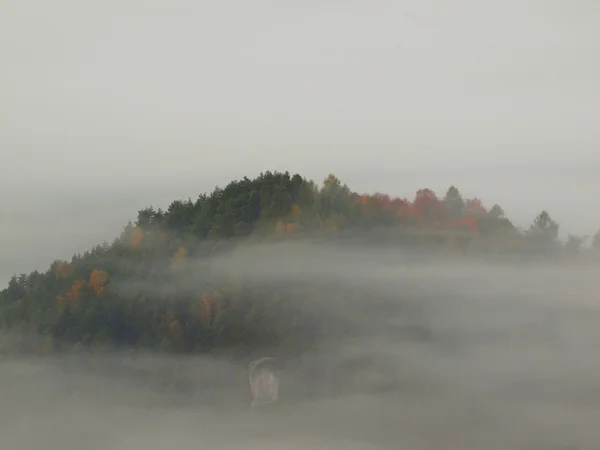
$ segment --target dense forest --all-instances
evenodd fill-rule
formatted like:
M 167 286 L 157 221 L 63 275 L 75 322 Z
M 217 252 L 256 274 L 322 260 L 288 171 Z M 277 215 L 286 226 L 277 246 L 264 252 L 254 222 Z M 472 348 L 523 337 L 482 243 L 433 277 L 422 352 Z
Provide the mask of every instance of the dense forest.
M 382 244 L 389 248 L 430 255 L 442 255 L 460 258 L 496 256 L 551 260 L 574 259 L 596 260 L 600 254 L 600 231 L 591 240 L 571 235 L 564 243 L 557 239 L 559 226 L 545 210 L 540 211 L 527 230 L 519 229 L 507 218 L 499 205 L 486 206 L 480 198 L 464 198 L 455 186 L 450 186 L 442 198 L 430 189 L 419 189 L 412 199 L 391 197 L 384 194 L 360 194 L 353 192 L 334 175 L 330 175 L 319 185 L 297 174 L 265 172 L 254 179 L 245 178 L 191 200 L 176 200 L 165 210 L 148 207 L 138 212 L 135 223 L 130 222 L 112 243 L 103 243 L 67 261 L 56 260 L 44 274 L 37 271 L 13 277 L 6 288 L 0 292 L 0 326 L 4 336 L 32 337 L 19 340 L 20 351 L 31 350 L 47 354 L 68 349 L 93 350 L 119 347 L 177 352 L 234 352 L 246 354 L 257 348 L 282 348 L 299 352 L 307 349 L 322 336 L 335 330 L 346 333 L 343 321 L 320 310 L 318 302 L 309 300 L 318 296 L 316 286 L 303 283 L 282 285 L 254 282 L 234 273 L 218 277 L 211 273 L 210 260 L 250 243 L 293 241 Z M 364 295 L 354 290 L 338 294 L 345 298 Z

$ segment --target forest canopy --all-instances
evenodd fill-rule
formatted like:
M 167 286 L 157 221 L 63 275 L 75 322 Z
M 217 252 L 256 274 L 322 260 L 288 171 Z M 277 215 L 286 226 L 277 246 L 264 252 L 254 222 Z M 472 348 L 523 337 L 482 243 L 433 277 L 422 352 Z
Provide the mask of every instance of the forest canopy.
M 294 298 L 316 296 L 315 286 L 260 285 L 235 276 L 214 278 L 207 263 L 213 258 L 251 242 L 312 241 L 335 241 L 340 245 L 359 242 L 423 254 L 457 257 L 516 257 L 549 260 L 578 259 L 597 261 L 600 254 L 600 231 L 593 237 L 570 236 L 564 243 L 558 241 L 559 225 L 546 210 L 541 210 L 527 230 L 517 229 L 498 204 L 487 205 L 479 198 L 464 198 L 457 187 L 451 185 L 442 197 L 427 188 L 419 189 L 412 198 L 392 197 L 384 193 L 362 194 L 354 192 L 332 173 L 320 185 L 297 174 L 266 172 L 253 179 L 243 178 L 192 199 L 173 201 L 165 211 L 150 206 L 138 212 L 135 222 L 130 222 L 111 244 L 105 242 L 67 261 L 57 260 L 43 273 L 38 271 L 14 276 L 0 293 L 0 327 L 7 336 L 35 336 L 36 340 L 20 340 L 18 349 L 49 353 L 65 349 L 138 348 L 175 352 L 199 352 L 235 351 L 245 355 L 255 348 L 287 346 L 295 351 L 305 350 L 322 334 L 344 326 L 321 312 L 315 302 L 295 302 Z M 347 298 L 361 293 L 345 292 Z

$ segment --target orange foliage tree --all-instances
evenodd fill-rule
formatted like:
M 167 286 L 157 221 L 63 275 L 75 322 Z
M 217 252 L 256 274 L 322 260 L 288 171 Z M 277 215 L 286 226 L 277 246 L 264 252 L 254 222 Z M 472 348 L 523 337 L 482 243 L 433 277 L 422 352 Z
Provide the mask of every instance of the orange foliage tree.
M 293 204 L 291 208 L 291 213 L 293 218 L 297 220 L 300 217 L 301 213 L 301 209 L 299 205 L 297 204 Z
M 178 261 L 186 260 L 188 253 L 185 247 L 182 246 L 178 248 L 178 249 L 174 255 L 174 259 Z
M 73 304 L 77 302 L 79 298 L 81 291 L 86 285 L 87 284 L 86 280 L 80 279 L 73 281 L 73 283 L 71 289 L 65 296 L 69 303 Z
M 292 223 L 286 223 L 285 228 L 287 234 L 290 235 L 294 234 L 295 230 L 295 225 Z
M 214 317 L 213 304 L 213 300 L 210 294 L 202 294 L 200 298 L 200 302 L 198 308 L 198 317 L 203 326 L 207 328 L 211 325 Z
M 104 293 L 108 284 L 109 280 L 109 276 L 107 272 L 97 269 L 93 269 L 90 275 L 89 281 L 89 285 L 92 290 L 96 295 L 100 295 Z

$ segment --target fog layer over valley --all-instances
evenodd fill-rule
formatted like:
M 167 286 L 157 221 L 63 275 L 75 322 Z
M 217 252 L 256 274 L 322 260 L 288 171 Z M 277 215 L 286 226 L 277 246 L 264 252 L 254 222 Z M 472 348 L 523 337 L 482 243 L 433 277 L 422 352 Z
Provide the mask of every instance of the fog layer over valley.
M 334 449 L 520 449 L 597 448 L 600 443 L 600 326 L 599 269 L 592 267 L 415 262 L 412 256 L 377 248 L 289 243 L 239 247 L 235 252 L 208 260 L 213 279 L 234 275 L 262 287 L 287 286 L 303 294 L 289 297 L 294 311 L 311 312 L 328 324 L 314 340 L 313 350 L 297 354 L 284 347 L 263 350 L 283 361 L 279 406 L 270 411 L 251 411 L 246 359 L 221 356 L 172 355 L 120 351 L 40 357 L 6 356 L 1 364 L 0 445 L 2 449 L 184 449 L 212 448 L 283 449 L 329 448 Z
M 600 3 L 593 1 L 504 0 L 500 2 L 393 0 L 318 2 L 156 0 L 152 1 L 0 0 L 0 207 L 0 450 L 375 449 L 438 450 L 600 449 L 600 188 L 600 132 Z M 279 386 L 276 404 L 253 409 L 249 377 L 261 388 Z M 271 357 L 281 379 L 248 375 L 250 362 Z

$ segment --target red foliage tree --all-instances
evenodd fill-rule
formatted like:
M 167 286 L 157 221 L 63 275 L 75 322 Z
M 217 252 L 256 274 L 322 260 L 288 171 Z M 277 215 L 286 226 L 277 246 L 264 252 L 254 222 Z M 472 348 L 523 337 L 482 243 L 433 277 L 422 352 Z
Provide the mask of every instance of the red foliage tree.
M 469 230 L 473 232 L 479 232 L 479 227 L 477 222 L 474 218 L 470 217 L 462 217 L 459 222 L 461 226 L 465 227 Z
M 465 210 L 467 216 L 472 216 L 485 214 L 487 211 L 483 204 L 482 199 L 476 198 L 467 199 L 465 202 Z

